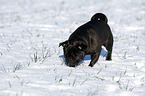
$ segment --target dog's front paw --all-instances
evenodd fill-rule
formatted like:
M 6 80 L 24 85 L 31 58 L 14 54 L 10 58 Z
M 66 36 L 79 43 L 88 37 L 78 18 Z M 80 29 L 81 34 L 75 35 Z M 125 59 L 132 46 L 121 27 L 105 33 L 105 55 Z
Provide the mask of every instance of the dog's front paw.
M 110 58 L 106 58 L 107 61 L 112 61 L 112 59 Z
M 93 67 L 94 65 L 95 64 L 91 64 L 91 63 L 87 66 Z

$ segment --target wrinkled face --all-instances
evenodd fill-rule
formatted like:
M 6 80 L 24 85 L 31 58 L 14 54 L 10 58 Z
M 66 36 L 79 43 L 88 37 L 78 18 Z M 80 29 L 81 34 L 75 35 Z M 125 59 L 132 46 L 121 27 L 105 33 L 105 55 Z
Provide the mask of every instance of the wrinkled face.
M 85 52 L 80 49 L 75 47 L 71 45 L 65 48 L 63 48 L 64 52 L 64 56 L 67 64 L 71 67 L 76 67 L 74 66 L 78 65 L 79 62 L 84 59 L 85 55 Z
M 62 44 L 64 53 L 65 61 L 66 59 L 66 64 L 71 67 L 74 67 L 79 64 L 80 61 L 84 59 L 85 55 L 85 53 L 83 49 L 84 46 L 81 44 L 70 44 L 64 43 L 66 44 Z

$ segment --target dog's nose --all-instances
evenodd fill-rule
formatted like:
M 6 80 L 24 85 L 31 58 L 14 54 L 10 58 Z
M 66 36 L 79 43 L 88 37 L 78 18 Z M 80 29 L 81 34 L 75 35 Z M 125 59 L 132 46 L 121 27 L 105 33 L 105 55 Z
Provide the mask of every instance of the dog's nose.
M 75 65 L 69 65 L 69 67 L 75 67 Z
M 66 60 L 66 65 L 70 67 L 75 67 L 75 65 L 74 65 L 69 61 Z
M 71 62 L 69 62 L 67 63 L 69 67 L 75 67 L 75 64 Z

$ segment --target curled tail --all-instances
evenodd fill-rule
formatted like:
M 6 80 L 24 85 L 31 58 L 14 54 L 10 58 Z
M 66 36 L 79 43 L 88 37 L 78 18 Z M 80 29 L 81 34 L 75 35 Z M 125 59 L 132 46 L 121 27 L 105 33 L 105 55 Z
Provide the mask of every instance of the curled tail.
M 108 21 L 108 20 L 105 14 L 101 13 L 96 13 L 96 14 L 92 16 L 91 21 L 96 20 L 102 20 L 107 23 Z

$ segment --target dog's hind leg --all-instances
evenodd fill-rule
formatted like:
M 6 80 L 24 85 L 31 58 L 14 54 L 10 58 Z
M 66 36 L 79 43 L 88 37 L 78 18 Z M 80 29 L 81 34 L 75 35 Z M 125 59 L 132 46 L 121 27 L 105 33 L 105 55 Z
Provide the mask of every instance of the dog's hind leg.
M 113 43 L 113 39 L 112 39 L 106 44 L 105 45 L 107 46 L 105 46 L 108 52 L 106 59 L 107 60 L 112 60 L 112 51 Z
M 91 54 L 91 61 L 89 65 L 91 67 L 93 67 L 98 60 L 99 58 L 99 56 L 101 52 L 101 48 L 98 48 L 96 54 L 95 52 L 92 56 Z
M 107 55 L 106 60 L 112 60 L 112 48 L 107 47 L 106 49 L 108 50 L 108 54 Z

